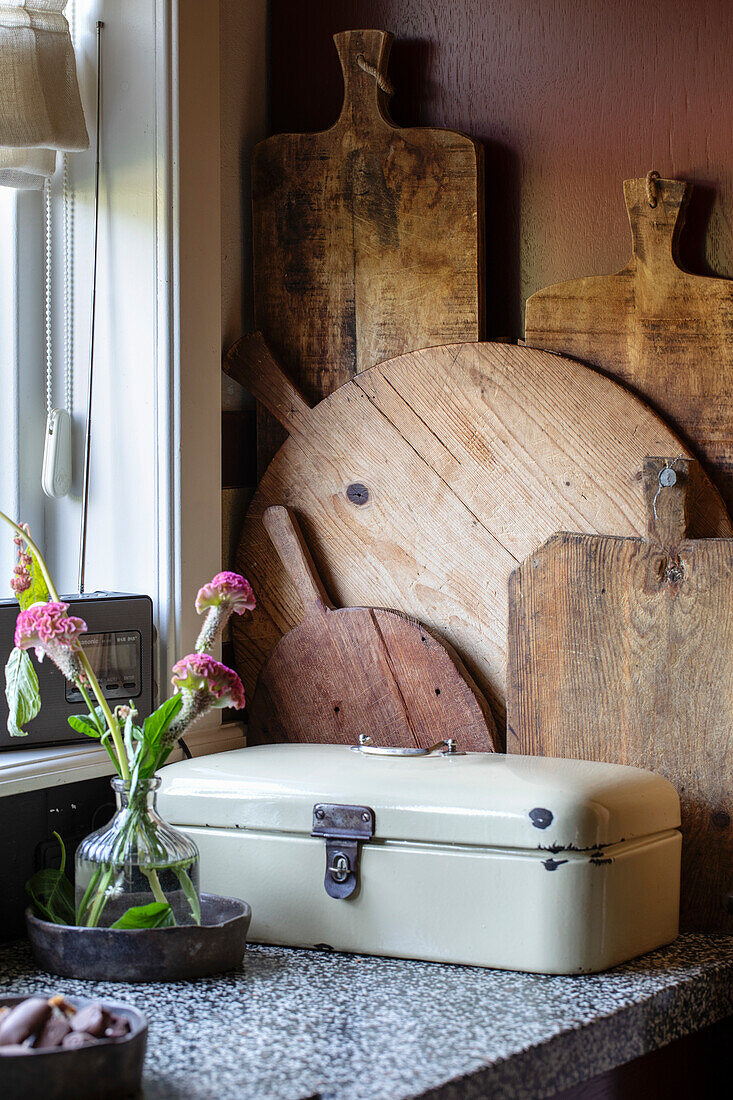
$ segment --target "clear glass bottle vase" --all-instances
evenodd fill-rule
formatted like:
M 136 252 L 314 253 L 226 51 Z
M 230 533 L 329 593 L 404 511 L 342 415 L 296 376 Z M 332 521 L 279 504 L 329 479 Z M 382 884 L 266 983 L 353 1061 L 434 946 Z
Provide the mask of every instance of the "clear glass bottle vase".
M 129 785 L 118 777 L 111 780 L 117 803 L 116 813 L 108 824 L 88 836 L 77 848 L 75 875 L 76 923 L 83 926 L 111 926 L 132 908 L 166 902 L 171 912 L 159 909 L 126 917 L 127 927 L 146 926 L 145 921 L 158 920 L 158 927 L 168 924 L 187 925 L 200 924 L 199 885 L 199 852 L 195 842 L 162 820 L 156 809 L 156 793 L 161 781 L 159 776 L 139 782 L 131 797 Z

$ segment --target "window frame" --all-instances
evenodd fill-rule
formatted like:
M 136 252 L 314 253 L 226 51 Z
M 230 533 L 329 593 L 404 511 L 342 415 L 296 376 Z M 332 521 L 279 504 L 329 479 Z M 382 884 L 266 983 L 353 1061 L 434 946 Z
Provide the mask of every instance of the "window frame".
M 146 380 L 155 428 L 150 447 L 151 482 L 140 487 L 155 518 L 152 557 L 156 569 L 150 585 L 158 634 L 155 674 L 161 699 L 166 695 L 170 664 L 192 648 L 199 626 L 193 603 L 197 588 L 221 568 L 221 272 L 219 74 L 219 5 L 195 6 L 183 0 L 153 0 L 154 44 L 145 33 L 151 6 L 146 0 L 130 0 L 118 11 L 105 11 L 105 61 L 114 41 L 116 58 L 104 66 L 106 102 L 114 109 L 114 81 L 130 80 L 130 72 L 119 71 L 119 57 L 141 57 L 154 68 L 154 224 L 145 227 L 155 256 L 154 367 L 128 364 L 130 386 Z M 103 749 L 87 744 L 39 749 L 27 748 L 0 753 L 0 796 L 109 773 L 112 768 Z M 42 332 L 32 300 L 42 303 L 42 279 L 28 300 L 31 318 L 20 317 L 21 284 L 17 273 L 8 298 L 0 281 L 0 321 L 12 316 L 13 330 L 0 347 L 1 355 L 10 347 L 14 362 L 14 398 L 23 380 L 20 340 L 22 331 Z M 219 710 L 195 726 L 187 740 L 194 755 L 243 744 L 241 726 L 222 727 Z M 14 447 L 15 466 L 0 481 L 3 498 L 19 515 L 28 516 L 32 497 L 22 479 L 37 476 Z M 89 102 L 89 73 L 93 55 L 94 18 L 90 13 L 76 47 L 88 120 L 95 117 Z M 20 258 L 20 216 L 13 235 L 14 257 Z M 69 524 L 51 533 L 56 544 L 69 538 Z M 39 364 L 42 391 L 43 347 L 32 352 Z M 26 200 L 30 210 L 35 200 L 40 225 L 40 195 Z M 14 439 L 20 435 L 16 402 Z M 35 530 L 41 530 L 39 516 L 30 515 Z

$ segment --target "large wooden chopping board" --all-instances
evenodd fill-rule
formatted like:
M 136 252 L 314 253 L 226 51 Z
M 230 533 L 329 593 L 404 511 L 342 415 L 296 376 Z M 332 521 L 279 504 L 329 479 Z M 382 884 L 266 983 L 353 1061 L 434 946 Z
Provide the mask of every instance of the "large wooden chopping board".
M 455 341 L 481 339 L 483 310 L 483 166 L 481 146 L 461 133 L 441 129 L 396 127 L 389 118 L 386 73 L 392 36 L 378 29 L 338 33 L 334 39 L 343 71 L 345 100 L 336 124 L 324 132 L 276 135 L 256 145 L 252 161 L 255 320 L 290 376 L 312 404 L 364 369 L 407 350 Z M 265 413 L 258 422 L 260 471 L 285 436 Z
M 234 346 L 225 368 L 276 414 L 291 433 L 264 476 L 247 513 L 237 553 L 237 567 L 252 580 L 259 602 L 250 622 L 234 624 L 236 664 L 251 694 L 259 671 L 280 636 L 300 621 L 301 603 L 262 524 L 263 511 L 272 504 L 284 504 L 295 512 L 323 581 L 338 606 L 387 606 L 414 616 L 453 646 L 490 703 L 501 728 L 504 713 L 508 577 L 516 564 L 558 529 L 637 535 L 644 530 L 645 518 L 640 477 L 644 454 L 685 452 L 681 444 L 656 415 L 626 390 L 583 365 L 546 352 L 503 344 L 468 344 L 432 348 L 399 357 L 360 374 L 312 409 L 278 369 L 261 340 L 251 336 Z M 731 528 L 719 497 L 706 481 L 695 512 L 696 534 L 728 535 Z
M 652 404 L 705 463 L 721 491 L 729 510 L 733 507 L 733 281 L 690 274 L 679 266 L 677 243 L 691 186 L 678 180 L 640 178 L 624 181 L 624 193 L 631 227 L 632 255 L 627 265 L 615 275 L 579 279 L 547 287 L 527 299 L 525 343 L 580 358 L 623 381 Z
M 699 466 L 671 457 L 647 459 L 644 470 L 648 530 L 644 540 L 561 533 L 537 550 L 511 576 L 509 602 L 508 750 L 517 752 L 630 764 L 664 774 L 680 792 L 683 815 L 683 889 L 681 915 L 683 927 L 733 930 L 733 914 L 727 913 L 723 902 L 733 875 L 733 539 L 688 539 L 688 490 Z
M 254 696 L 248 708 L 248 743 L 293 741 L 357 744 L 361 734 L 371 735 L 376 745 L 425 748 L 453 737 L 462 751 L 492 751 L 500 748 L 489 709 L 460 662 L 416 619 L 389 609 L 366 607 L 335 608 L 330 602 L 294 516 L 284 507 L 273 506 L 264 513 L 263 522 L 302 603 L 302 621 L 279 641 L 260 673 Z

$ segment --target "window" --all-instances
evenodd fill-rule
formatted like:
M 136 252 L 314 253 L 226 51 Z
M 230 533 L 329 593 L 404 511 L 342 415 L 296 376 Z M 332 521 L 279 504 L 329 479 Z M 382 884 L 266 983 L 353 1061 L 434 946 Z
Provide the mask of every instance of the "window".
M 148 592 L 153 598 L 159 635 L 157 680 L 164 687 L 172 659 L 191 648 L 199 625 L 192 604 L 197 587 L 221 567 L 220 385 L 221 325 L 220 264 L 218 7 L 181 6 L 162 0 L 127 0 L 124 5 L 106 5 L 103 38 L 103 128 L 92 461 L 86 589 Z M 17 193 L 0 188 L 0 382 L 5 397 L 0 403 L 3 460 L 0 464 L 0 498 L 9 511 L 28 519 L 42 538 L 61 591 L 76 591 L 82 444 L 88 363 L 94 155 L 91 151 L 69 155 L 70 175 L 74 196 L 74 483 L 71 495 L 59 501 L 46 500 L 40 490 L 40 465 L 45 412 L 43 348 L 42 214 L 40 193 Z M 75 43 L 83 102 L 91 135 L 94 125 L 95 21 L 98 5 L 91 0 L 77 0 Z M 57 234 L 54 299 L 57 393 L 63 392 L 62 236 Z M 53 180 L 54 221 L 60 224 L 60 179 Z M 7 539 L 0 551 L 3 578 L 9 575 Z
M 43 538 L 43 504 L 40 489 L 40 452 L 43 445 L 43 338 L 39 320 L 42 315 L 42 229 L 40 195 L 34 192 L 22 192 L 0 187 L 0 390 L 0 439 L 2 443 L 2 459 L 0 463 L 0 498 L 4 510 L 24 517 Z M 14 562 L 14 547 L 8 533 L 0 536 L 0 593 L 10 596 L 9 580 Z

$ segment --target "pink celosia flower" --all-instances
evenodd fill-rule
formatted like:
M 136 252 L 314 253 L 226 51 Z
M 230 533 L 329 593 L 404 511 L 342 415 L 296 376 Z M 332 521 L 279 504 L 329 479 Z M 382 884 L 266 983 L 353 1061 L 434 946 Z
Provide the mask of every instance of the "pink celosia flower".
M 241 710 L 245 705 L 245 693 L 241 681 L 235 672 L 205 653 L 193 653 L 179 660 L 173 667 L 172 684 L 177 691 L 185 690 L 206 695 L 206 705 L 218 708 L 232 706 Z
M 87 625 L 82 619 L 67 615 L 68 604 L 61 602 L 37 603 L 20 612 L 16 620 L 15 645 L 22 649 L 36 648 L 36 654 L 40 657 L 43 651 L 49 651 L 60 646 L 76 652 L 80 651 L 79 635 L 87 631 Z
M 29 589 L 32 583 L 32 579 L 30 571 L 32 566 L 32 557 L 25 548 L 26 544 L 22 538 L 16 535 L 13 540 L 18 550 L 18 561 L 14 568 L 10 584 L 12 591 L 18 596 Z M 29 533 L 29 528 L 27 524 L 23 524 L 21 528 Z
M 79 636 L 87 631 L 87 625 L 82 619 L 67 615 L 68 604 L 61 602 L 35 603 L 21 612 L 16 619 L 15 644 L 18 648 L 26 650 L 33 647 L 40 662 L 46 653 L 69 681 L 77 681 L 83 673 L 78 655 L 81 651 Z
M 13 540 L 15 544 L 18 548 L 23 548 L 26 544 L 22 537 L 16 534 Z M 30 535 L 30 526 L 26 523 L 20 523 L 19 525 L 21 529 L 29 535 Z
M 226 571 L 216 574 L 211 581 L 203 586 L 197 594 L 195 606 L 199 614 L 204 610 L 211 607 L 226 607 L 230 613 L 241 615 L 247 610 L 253 610 L 256 605 L 255 597 L 250 583 L 242 576 L 233 572 Z
M 14 574 L 10 582 L 10 586 L 13 592 L 17 595 L 27 590 L 31 585 L 31 576 L 27 568 L 23 564 L 19 564 L 14 567 Z

